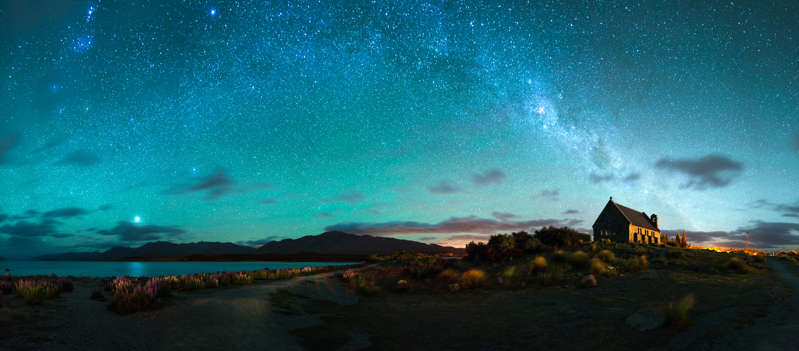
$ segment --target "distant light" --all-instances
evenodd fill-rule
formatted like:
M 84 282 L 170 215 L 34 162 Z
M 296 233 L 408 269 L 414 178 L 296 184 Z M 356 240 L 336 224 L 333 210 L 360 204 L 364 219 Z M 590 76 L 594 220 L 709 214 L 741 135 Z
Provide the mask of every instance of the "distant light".
M 133 222 L 136 223 L 140 223 L 141 221 L 141 217 L 139 216 L 135 216 Z
M 210 8 L 210 14 L 211 16 L 215 16 L 216 15 L 216 11 L 213 7 L 211 10 Z

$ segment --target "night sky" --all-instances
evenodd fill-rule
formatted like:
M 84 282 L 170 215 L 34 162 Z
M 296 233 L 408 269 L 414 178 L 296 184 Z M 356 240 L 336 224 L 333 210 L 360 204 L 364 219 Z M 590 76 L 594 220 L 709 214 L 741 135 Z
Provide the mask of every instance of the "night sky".
M 138 246 L 150 241 L 226 241 L 250 244 L 337 230 L 457 245 L 495 233 L 567 225 L 587 232 L 610 196 L 621 204 L 658 215 L 662 229 L 688 231 L 689 241 L 740 247 L 745 231 L 758 248 L 799 247 L 799 1 L 658 1 L 534 2 L 498 5 L 494 2 L 272 1 L 8 1 L 0 8 L 0 256 L 17 257 L 73 250 L 103 250 L 115 245 Z

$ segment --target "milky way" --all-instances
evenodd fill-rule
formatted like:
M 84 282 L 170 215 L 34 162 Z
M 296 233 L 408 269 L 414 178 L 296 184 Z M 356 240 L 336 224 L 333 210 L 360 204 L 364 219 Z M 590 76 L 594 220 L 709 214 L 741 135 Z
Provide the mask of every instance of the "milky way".
M 690 6 L 666 2 L 602 2 L 586 5 L 534 2 L 507 5 L 493 2 L 205 1 L 84 1 L 43 3 L 12 1 L 0 6 L 0 255 L 20 256 L 71 249 L 94 250 L 116 245 L 140 245 L 146 240 L 254 242 L 269 238 L 316 234 L 330 228 L 459 245 L 496 231 L 529 230 L 544 225 L 568 225 L 587 231 L 609 196 L 630 207 L 657 213 L 664 229 L 702 232 L 706 241 L 728 241 L 743 232 L 775 227 L 786 234 L 761 245 L 774 247 L 798 245 L 795 208 L 799 205 L 797 134 L 799 130 L 799 4 L 791 2 L 704 2 Z M 51 210 L 71 216 L 44 217 Z

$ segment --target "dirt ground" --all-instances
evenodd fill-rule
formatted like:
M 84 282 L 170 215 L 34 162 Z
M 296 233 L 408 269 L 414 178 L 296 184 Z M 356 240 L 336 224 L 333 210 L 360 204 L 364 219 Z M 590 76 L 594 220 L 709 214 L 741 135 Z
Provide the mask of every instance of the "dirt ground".
M 259 282 L 255 285 L 181 293 L 169 298 L 159 310 L 123 316 L 108 311 L 105 303 L 88 299 L 91 291 L 96 288 L 97 281 L 78 281 L 75 291 L 37 306 L 27 306 L 18 301 L 0 310 L 0 350 L 303 350 L 420 350 L 500 350 L 523 349 L 562 350 L 586 349 L 605 350 L 663 350 L 796 349 L 791 339 L 799 330 L 795 311 L 799 311 L 799 268 L 769 258 L 768 263 L 772 270 L 753 274 L 718 274 L 689 271 L 667 271 L 601 279 L 598 287 L 585 289 L 566 287 L 474 290 L 453 294 L 437 292 L 382 292 L 374 296 L 358 297 L 329 273 L 283 281 Z M 661 305 L 692 293 L 697 300 L 689 324 L 681 328 L 663 327 L 648 331 L 638 331 L 625 323 L 626 317 L 642 307 Z

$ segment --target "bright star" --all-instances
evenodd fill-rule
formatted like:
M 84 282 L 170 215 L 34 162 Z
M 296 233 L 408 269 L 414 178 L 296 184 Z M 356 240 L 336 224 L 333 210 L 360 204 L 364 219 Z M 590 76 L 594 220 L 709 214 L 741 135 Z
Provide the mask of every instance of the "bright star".
M 210 14 L 211 16 L 215 16 L 216 12 L 217 11 L 213 8 L 211 9 L 210 10 Z

